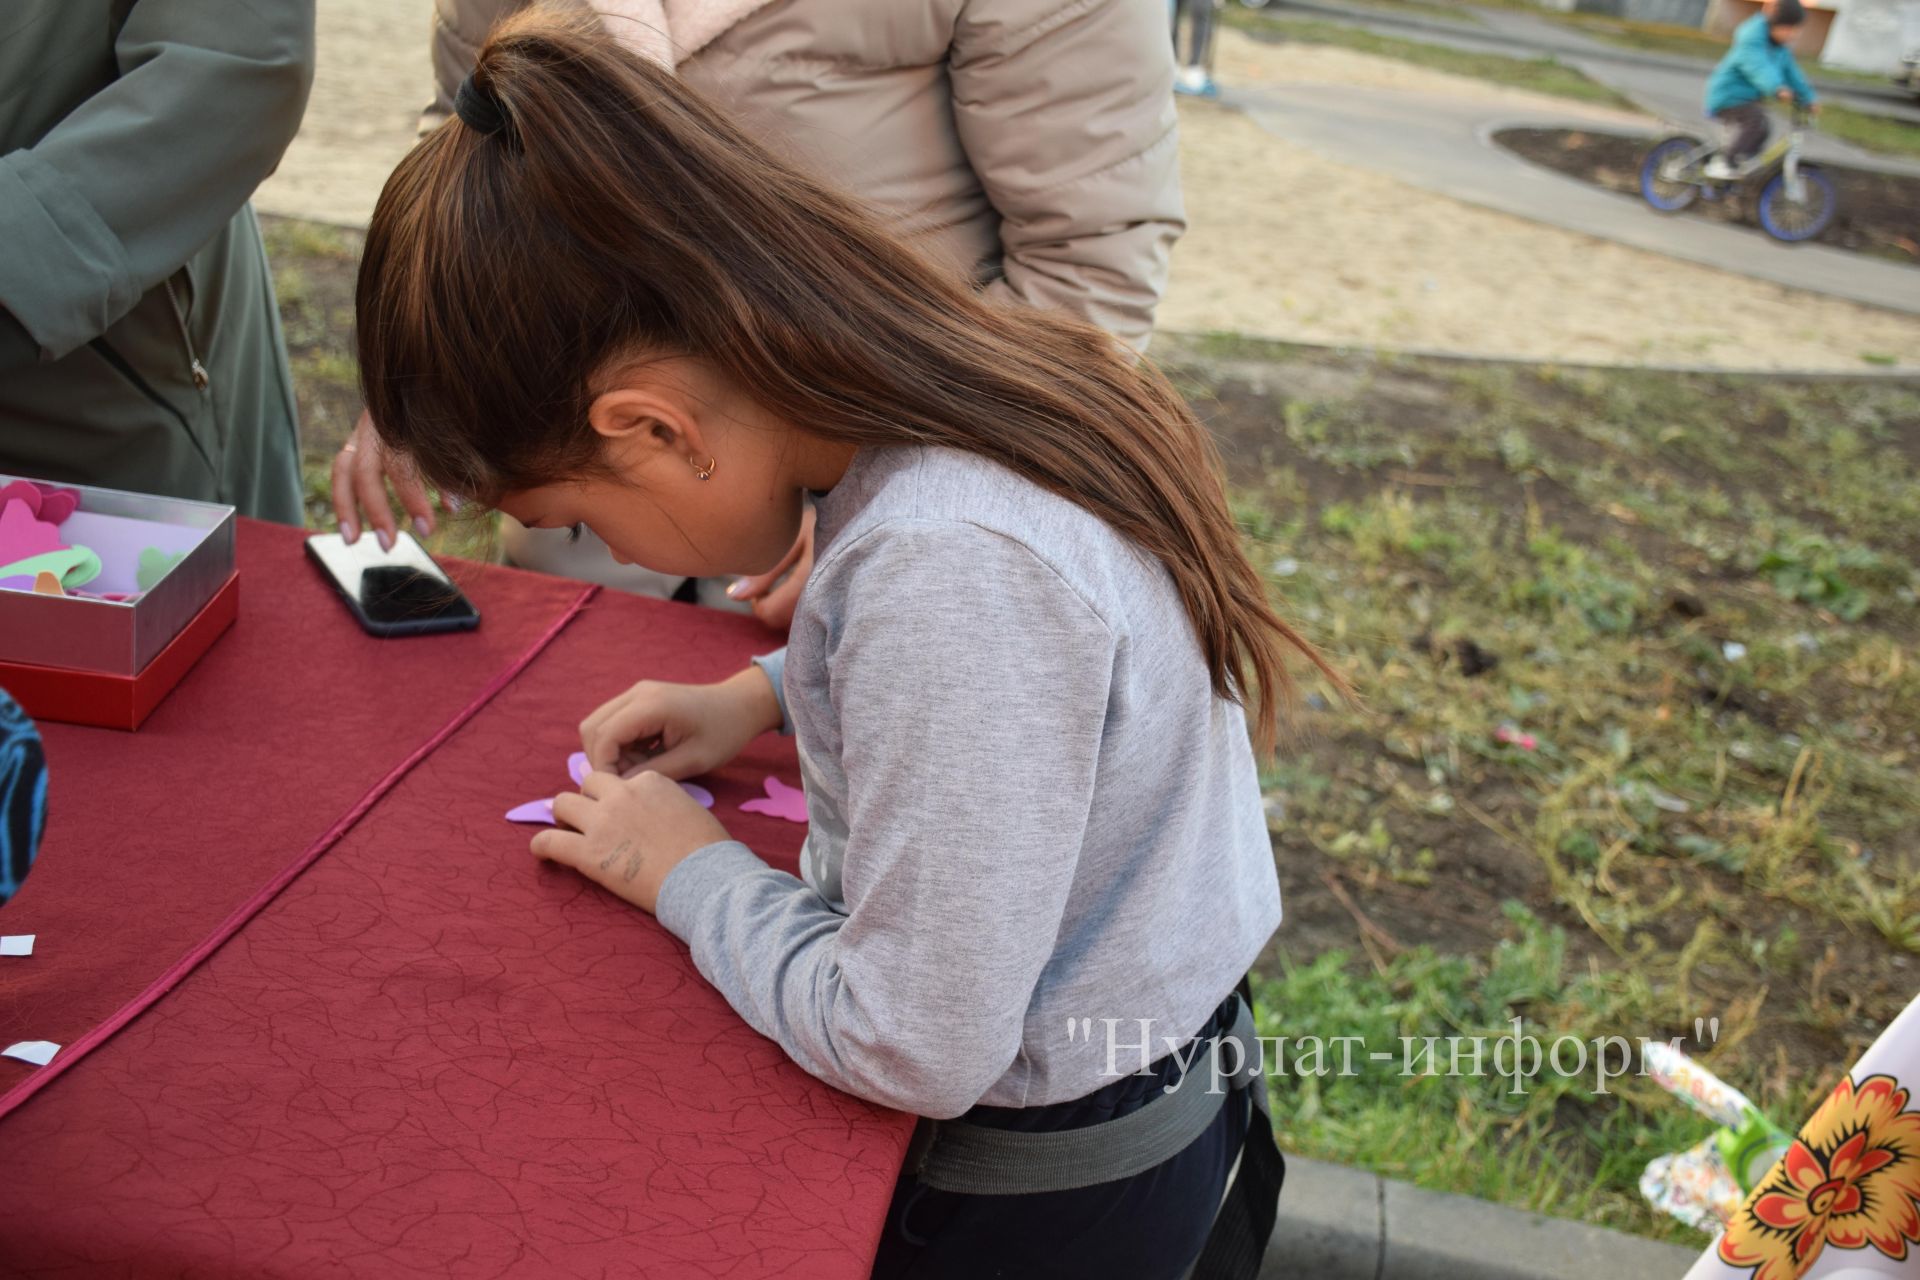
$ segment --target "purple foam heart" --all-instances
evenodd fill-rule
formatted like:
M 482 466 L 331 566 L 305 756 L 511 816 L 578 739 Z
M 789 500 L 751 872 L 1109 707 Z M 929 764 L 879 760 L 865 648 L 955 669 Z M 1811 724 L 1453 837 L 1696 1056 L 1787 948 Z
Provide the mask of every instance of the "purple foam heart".
M 548 825 L 558 825 L 553 812 L 553 803 L 551 799 L 542 799 L 523 804 L 505 813 L 506 820 L 521 823 L 534 823 Z
M 550 825 L 560 825 L 553 811 L 553 800 L 541 799 L 517 806 L 504 815 L 506 820 L 519 823 Z M 690 797 L 704 808 L 711 809 L 715 806 L 715 798 L 708 790 L 696 784 L 684 783 L 678 784 Z
M 583 752 L 574 752 L 569 756 L 567 764 L 569 774 L 576 786 L 583 786 L 587 776 L 591 771 L 587 755 Z

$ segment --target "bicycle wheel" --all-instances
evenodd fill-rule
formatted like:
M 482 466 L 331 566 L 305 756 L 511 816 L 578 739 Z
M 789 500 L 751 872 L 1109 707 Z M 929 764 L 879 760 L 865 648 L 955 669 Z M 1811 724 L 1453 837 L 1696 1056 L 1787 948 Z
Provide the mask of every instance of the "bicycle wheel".
M 1790 198 L 1784 173 L 1774 175 L 1763 187 L 1757 203 L 1758 222 L 1768 234 L 1783 242 L 1796 243 L 1815 238 L 1829 226 L 1837 211 L 1837 193 L 1831 180 L 1815 166 L 1802 164 L 1797 171 L 1801 186 L 1801 199 L 1797 201 Z
M 1693 170 L 1687 163 L 1687 158 L 1704 145 L 1699 139 L 1684 135 L 1672 135 L 1657 142 L 1647 154 L 1640 169 L 1640 189 L 1649 205 L 1660 212 L 1675 212 L 1685 209 L 1699 197 L 1700 189 L 1696 183 L 1680 176 Z

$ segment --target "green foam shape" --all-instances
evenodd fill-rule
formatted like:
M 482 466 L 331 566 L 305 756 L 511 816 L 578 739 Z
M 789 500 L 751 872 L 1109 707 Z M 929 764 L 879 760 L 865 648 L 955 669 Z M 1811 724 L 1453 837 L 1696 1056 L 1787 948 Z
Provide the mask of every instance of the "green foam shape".
M 102 565 L 97 555 L 89 548 L 78 546 L 44 553 L 5 565 L 0 565 L 0 578 L 19 576 L 34 577 L 41 572 L 52 572 L 60 579 L 63 589 L 70 589 L 86 585 L 102 573 Z
M 171 569 L 185 558 L 186 552 L 169 553 L 156 548 L 150 547 L 140 551 L 136 579 L 137 587 L 143 592 L 152 589 Z

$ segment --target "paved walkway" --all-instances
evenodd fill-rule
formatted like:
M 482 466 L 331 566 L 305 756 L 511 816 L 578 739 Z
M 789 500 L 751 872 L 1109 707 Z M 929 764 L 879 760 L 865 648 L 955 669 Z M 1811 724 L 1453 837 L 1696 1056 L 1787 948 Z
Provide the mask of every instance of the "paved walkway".
M 1920 269 L 1868 258 L 1818 244 L 1789 247 L 1773 243 L 1754 230 L 1685 217 L 1662 217 L 1634 198 L 1601 190 L 1530 164 L 1491 144 L 1487 135 L 1506 125 L 1585 127 L 1632 133 L 1637 128 L 1618 112 L 1584 109 L 1574 103 L 1557 112 L 1528 111 L 1519 117 L 1483 103 L 1429 94 L 1330 85 L 1276 86 L 1228 90 L 1224 101 L 1245 111 L 1261 127 L 1325 157 L 1378 171 L 1416 186 L 1507 213 L 1783 285 L 1920 315 Z

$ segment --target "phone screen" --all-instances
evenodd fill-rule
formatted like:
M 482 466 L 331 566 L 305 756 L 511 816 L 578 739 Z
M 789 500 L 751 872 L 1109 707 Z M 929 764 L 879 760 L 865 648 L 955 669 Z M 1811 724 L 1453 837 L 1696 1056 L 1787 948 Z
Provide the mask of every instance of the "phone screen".
M 307 540 L 309 551 L 330 576 L 369 630 L 385 633 L 462 629 L 477 624 L 478 612 L 419 543 L 405 532 L 400 532 L 391 551 L 382 552 L 375 537 L 366 533 L 351 546 L 338 534 L 318 535 Z

